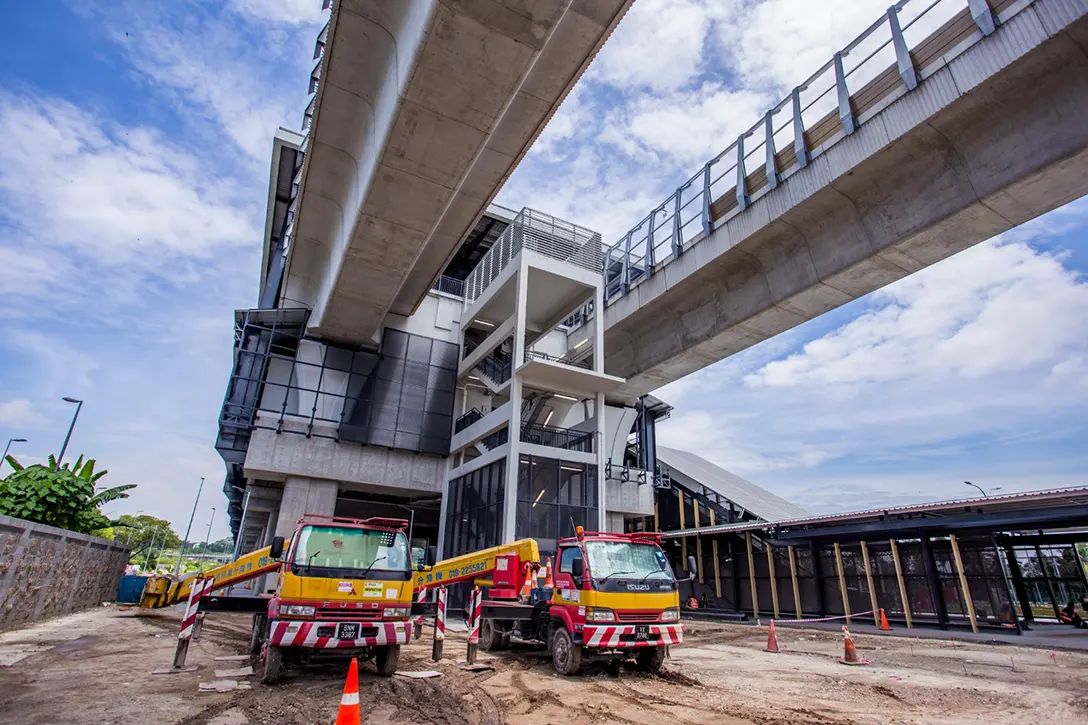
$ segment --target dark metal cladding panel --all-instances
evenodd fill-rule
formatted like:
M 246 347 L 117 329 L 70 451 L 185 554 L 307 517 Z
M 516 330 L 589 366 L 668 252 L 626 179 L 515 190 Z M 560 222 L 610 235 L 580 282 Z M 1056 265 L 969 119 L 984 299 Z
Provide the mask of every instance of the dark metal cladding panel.
M 455 393 L 458 347 L 451 343 L 386 328 L 376 362 L 369 367 L 355 365 L 348 393 L 349 399 L 340 433 L 341 440 L 438 455 L 448 455 Z

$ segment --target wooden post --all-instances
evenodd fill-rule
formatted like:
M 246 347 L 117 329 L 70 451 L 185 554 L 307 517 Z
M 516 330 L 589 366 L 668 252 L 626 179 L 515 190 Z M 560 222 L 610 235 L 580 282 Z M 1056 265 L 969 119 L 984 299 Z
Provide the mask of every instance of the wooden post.
M 684 494 L 682 490 L 677 489 L 679 508 L 679 515 L 680 529 L 682 530 L 686 528 L 684 508 Z M 688 547 L 687 536 L 681 537 L 683 567 L 687 567 Z
M 766 550 L 771 591 L 773 612 L 774 619 L 778 619 L 780 615 L 778 594 L 773 553 L 773 547 L 767 542 Z
M 660 529 L 660 524 L 658 503 L 655 500 L 654 507 L 654 517 L 653 515 L 654 523 L 654 531 L 659 533 Z
M 719 555 L 718 539 L 716 534 L 711 543 L 714 569 L 716 598 L 720 600 L 722 598 L 721 587 L 721 579 Z M 711 509 L 710 516 L 712 526 L 716 524 L 715 510 Z
M 704 584 L 703 548 L 701 535 L 697 535 L 696 540 L 696 554 L 699 565 L 697 569 L 698 581 L 700 584 Z M 700 525 L 699 502 L 693 495 L 693 506 L 694 526 L 697 530 Z
M 833 546 L 836 560 L 836 565 L 845 617 L 848 626 L 851 622 L 850 608 L 841 553 L 841 548 L 839 543 L 835 542 Z
M 752 536 L 750 531 L 746 531 L 745 535 L 747 547 L 748 563 L 751 592 L 753 611 L 753 616 L 757 619 L 759 616 L 758 594 L 756 584 L 756 579 L 754 567 L 754 560 Z
M 867 544 L 864 540 L 860 542 L 867 583 L 869 589 L 874 622 L 879 629 L 880 621 L 878 603 L 873 581 Z
M 802 619 L 802 610 L 797 573 L 796 557 L 793 546 L 791 544 L 788 548 L 788 554 L 790 563 L 792 586 L 795 603 L 796 619 Z
M 957 540 L 956 535 L 950 535 L 949 538 L 960 583 L 965 603 L 973 632 L 978 633 L 978 628 L 976 614 L 967 579 L 965 573 Z
M 890 539 L 890 545 L 893 557 L 901 600 L 906 623 L 908 628 L 912 628 L 912 618 L 909 601 L 896 541 L 895 539 Z

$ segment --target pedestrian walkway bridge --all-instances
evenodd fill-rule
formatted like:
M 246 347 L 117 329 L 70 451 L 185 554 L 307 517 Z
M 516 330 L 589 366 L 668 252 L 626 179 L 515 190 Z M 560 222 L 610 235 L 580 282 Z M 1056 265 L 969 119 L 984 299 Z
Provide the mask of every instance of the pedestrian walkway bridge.
M 902 0 L 711 160 L 605 252 L 606 307 L 604 317 L 607 373 L 628 379 L 617 397 L 642 395 L 1088 193 L 1088 19 L 1084 0 Z

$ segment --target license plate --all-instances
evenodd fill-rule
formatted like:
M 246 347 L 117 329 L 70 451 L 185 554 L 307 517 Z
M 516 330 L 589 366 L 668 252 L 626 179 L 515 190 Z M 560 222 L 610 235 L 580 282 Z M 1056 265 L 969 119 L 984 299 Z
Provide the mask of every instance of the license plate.
M 340 639 L 358 639 L 360 635 L 360 629 L 361 625 L 358 623 L 339 623 L 337 630 L 337 637 Z
M 650 634 L 648 625 L 636 625 L 635 630 L 634 636 L 636 641 L 645 641 L 649 639 Z

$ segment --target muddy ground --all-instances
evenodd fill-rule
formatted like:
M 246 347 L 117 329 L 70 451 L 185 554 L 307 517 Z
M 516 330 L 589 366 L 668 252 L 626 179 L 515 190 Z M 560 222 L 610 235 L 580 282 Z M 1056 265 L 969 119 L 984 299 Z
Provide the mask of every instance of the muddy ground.
M 572 722 L 658 725 L 707 722 L 716 725 L 831 725 L 1003 723 L 1088 723 L 1088 655 L 1017 647 L 876 636 L 857 636 L 859 653 L 875 662 L 869 667 L 845 667 L 833 659 L 842 649 L 841 637 L 830 633 L 780 628 L 781 654 L 764 653 L 766 630 L 751 625 L 688 623 L 684 645 L 674 648 L 664 677 L 645 676 L 604 662 L 575 678 L 558 677 L 541 649 L 527 646 L 496 656 L 481 656 L 495 671 L 469 673 L 453 662 L 464 655 L 464 639 L 455 633 L 446 644 L 447 659 L 437 666 L 430 662 L 429 629 L 402 652 L 401 671 L 440 670 L 443 676 L 433 679 L 379 678 L 364 664 L 360 685 L 364 723 L 456 725 L 534 725 Z M 190 649 L 189 663 L 200 666 L 197 672 L 173 675 L 149 674 L 171 662 L 176 641 L 177 615 L 169 612 L 141 613 L 106 607 L 0 635 L 0 723 L 106 725 L 305 725 L 334 723 L 346 667 L 332 664 L 290 673 L 286 681 L 272 688 L 254 682 L 252 691 L 198 694 L 198 683 L 214 680 L 212 669 L 237 666 L 214 658 L 246 651 L 250 623 L 247 615 L 209 615 L 202 637 Z

